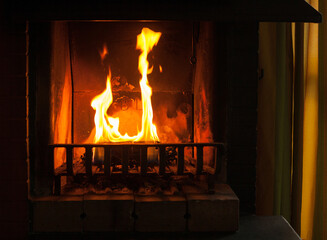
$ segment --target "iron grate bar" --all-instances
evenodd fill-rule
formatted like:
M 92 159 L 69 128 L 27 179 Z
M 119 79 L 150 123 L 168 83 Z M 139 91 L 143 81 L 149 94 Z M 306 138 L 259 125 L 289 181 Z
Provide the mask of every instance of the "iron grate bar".
M 86 163 L 85 161 L 86 175 L 89 177 L 93 176 L 92 175 L 92 155 L 93 157 L 92 147 L 90 146 L 85 146 L 85 155 L 86 161 L 85 159 Z
M 178 166 L 177 173 L 178 175 L 182 175 L 184 172 L 184 146 L 178 146 Z
M 123 174 L 127 174 L 128 172 L 128 163 L 129 151 L 129 147 L 127 146 L 123 146 L 122 149 L 123 153 L 121 154 L 123 155 L 122 162 L 122 170 Z
M 203 148 L 202 146 L 198 146 L 197 149 L 197 165 L 196 172 L 197 174 L 201 174 L 203 170 Z
M 159 174 L 162 175 L 165 173 L 166 162 L 165 155 L 166 155 L 165 150 L 166 148 L 162 146 L 160 147 L 159 148 L 159 164 L 160 162 L 159 169 Z
M 141 174 L 144 175 L 147 173 L 147 147 L 141 147 L 140 152 L 140 156 L 141 170 Z
M 67 173 L 68 175 L 73 176 L 73 147 L 69 146 L 70 147 L 66 147 L 66 159 L 67 169 Z
M 109 148 L 108 146 L 104 148 L 104 172 L 105 176 L 110 176 L 111 172 L 110 166 L 111 164 L 111 151 L 110 146 Z

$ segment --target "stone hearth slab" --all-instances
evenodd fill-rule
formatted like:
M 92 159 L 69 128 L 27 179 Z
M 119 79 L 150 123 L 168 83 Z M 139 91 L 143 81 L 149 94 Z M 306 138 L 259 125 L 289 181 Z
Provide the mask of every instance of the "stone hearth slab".
M 228 185 L 222 184 L 215 185 L 215 194 L 208 194 L 205 189 L 200 186 L 187 186 L 183 187 L 179 195 L 165 195 L 161 194 L 151 195 L 114 194 L 108 195 L 64 196 L 56 196 L 36 198 L 31 199 L 32 212 L 32 226 L 33 232 L 143 232 L 204 232 L 237 231 L 239 223 L 239 201 L 237 197 Z
M 135 196 L 135 211 L 136 217 L 135 226 L 135 230 L 141 232 L 182 232 L 186 230 L 186 221 L 185 217 L 186 213 L 186 200 L 184 196 L 161 196 L 156 195 L 152 196 Z
M 239 200 L 235 194 L 229 186 L 225 184 L 217 184 L 215 187 L 215 194 L 208 194 L 198 193 L 198 190 L 190 188 L 186 191 L 186 197 L 188 205 L 188 212 L 189 216 L 188 223 L 188 230 L 192 232 L 200 232 L 237 231 L 239 224 Z
M 32 228 L 34 232 L 81 232 L 83 219 L 82 221 L 81 215 L 83 211 L 82 197 L 76 196 L 70 196 L 68 197 L 62 196 L 58 197 L 44 197 L 33 199 L 32 203 L 33 209 L 32 220 L 33 228 Z
M 133 231 L 134 221 L 132 215 L 134 208 L 134 196 L 130 194 L 116 194 L 114 195 L 86 195 L 84 198 L 84 208 L 85 218 L 83 222 L 83 227 L 84 231 L 88 231 L 92 232 L 97 231 L 105 232 L 112 231 L 122 231 L 126 232 Z

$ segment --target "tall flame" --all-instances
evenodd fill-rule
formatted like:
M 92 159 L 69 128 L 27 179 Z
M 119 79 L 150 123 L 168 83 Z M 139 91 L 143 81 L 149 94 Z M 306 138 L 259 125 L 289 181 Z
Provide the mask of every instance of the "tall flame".
M 111 87 L 111 74 L 110 69 L 107 77 L 106 88 L 104 92 L 94 98 L 91 103 L 92 108 L 96 111 L 94 119 L 96 130 L 94 141 L 95 143 L 100 142 L 120 142 L 133 141 L 131 142 L 140 141 L 159 141 L 159 139 L 156 130 L 156 126 L 152 123 L 153 117 L 152 103 L 151 102 L 152 90 L 147 79 L 147 75 L 151 73 L 153 68 L 149 69 L 149 63 L 147 60 L 147 55 L 158 42 L 161 35 L 161 32 L 155 32 L 147 28 L 143 28 L 141 33 L 137 37 L 137 42 L 136 49 L 140 49 L 142 52 L 139 57 L 138 69 L 142 76 L 139 83 L 140 83 L 142 102 L 143 113 L 142 116 L 142 127 L 136 136 L 129 136 L 126 132 L 123 136 L 119 131 L 119 118 L 115 118 L 108 116 L 107 111 L 113 101 L 113 97 Z
M 150 74 L 154 68 L 149 69 L 149 64 L 147 58 L 148 53 L 152 50 L 153 46 L 157 44 L 161 35 L 161 32 L 154 32 L 147 28 L 143 28 L 141 33 L 137 37 L 137 44 L 136 48 L 141 50 L 142 52 L 139 58 L 139 63 L 138 67 L 139 71 L 142 75 L 140 82 L 140 86 L 142 95 L 142 105 L 143 109 L 142 122 L 142 130 L 140 134 L 140 138 L 138 141 L 142 140 L 147 141 L 151 140 L 158 141 L 159 139 L 156 132 L 156 126 L 152 123 L 153 115 L 151 100 L 152 90 L 148 83 L 147 74 Z

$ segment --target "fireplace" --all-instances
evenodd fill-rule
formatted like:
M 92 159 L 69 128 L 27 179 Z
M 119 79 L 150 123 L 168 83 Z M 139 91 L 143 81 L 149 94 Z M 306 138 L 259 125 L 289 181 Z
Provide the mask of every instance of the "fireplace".
M 226 139 L 228 101 L 226 97 L 227 86 L 224 77 L 228 50 L 224 49 L 229 37 L 224 32 L 228 26 L 220 23 L 183 21 L 50 21 L 48 22 L 29 22 L 29 73 L 31 86 L 29 96 L 31 101 L 30 130 L 35 133 L 31 162 L 31 193 L 33 201 L 33 231 L 48 231 L 53 228 L 53 224 L 47 224 L 40 207 L 48 201 L 56 203 L 55 197 L 91 197 L 96 202 L 104 197 L 133 197 L 135 205 L 124 218 L 129 218 L 116 229 L 111 227 L 106 230 L 145 231 L 234 231 L 238 228 L 239 200 L 227 184 Z M 151 208 L 154 203 L 158 204 L 158 209 L 151 211 L 157 215 L 161 205 L 167 205 L 167 218 L 158 218 L 157 223 L 148 228 L 149 216 L 143 216 L 142 204 Z M 222 223 L 211 226 L 197 221 L 209 206 L 207 202 L 213 202 L 213 210 L 206 213 L 201 221 L 217 218 Z M 163 219 L 176 217 L 179 221 L 171 226 Z M 175 217 L 174 208 L 176 204 L 180 206 L 179 215 Z M 87 218 L 93 213 L 83 209 L 82 214 Z M 106 217 L 113 218 L 113 212 L 108 212 Z
M 1 71 L 18 79 L 20 94 L 25 88 L 25 61 L 28 93 L 10 104 L 18 110 L 14 113 L 9 111 L 5 117 L 17 116 L 28 121 L 27 135 L 13 135 L 5 134 L 6 141 L 4 145 L 11 149 L 10 154 L 6 152 L 4 156 L 21 160 L 27 155 L 30 211 L 26 214 L 30 223 L 29 233 L 50 232 L 68 232 L 101 231 L 112 228 L 116 231 L 127 231 L 119 227 L 129 224 L 128 231 L 138 230 L 135 224 L 145 215 L 150 223 L 157 219 L 148 215 L 172 202 L 174 206 L 169 206 L 159 213 L 166 217 L 162 212 L 178 212 L 184 221 L 171 224 L 181 227 L 184 231 L 192 229 L 189 224 L 193 214 L 189 214 L 185 200 L 180 195 L 166 196 L 152 196 L 151 201 L 144 201 L 143 197 L 120 194 L 112 195 L 101 192 L 104 188 L 96 189 L 94 194 L 80 194 L 81 188 L 86 191 L 82 184 L 85 180 L 94 185 L 102 183 L 100 178 L 108 173 L 118 181 L 123 172 L 123 149 L 136 156 L 145 155 L 141 148 L 147 147 L 156 155 L 153 169 L 159 172 L 160 166 L 160 148 L 173 148 L 174 164 L 172 173 L 163 172 L 171 177 L 179 178 L 178 169 L 180 147 L 184 148 L 184 157 L 188 150 L 192 158 L 198 159 L 197 143 L 205 143 L 201 147 L 216 144 L 217 150 L 211 150 L 217 158 L 221 170 L 211 173 L 201 164 L 193 163 L 193 173 L 182 174 L 192 179 L 191 183 L 200 183 L 201 194 L 205 193 L 209 200 L 213 193 L 219 193 L 219 189 L 215 189 L 216 183 L 227 183 L 230 188 L 223 190 L 229 194 L 231 188 L 236 194 L 239 200 L 241 215 L 255 213 L 255 201 L 256 121 L 258 68 L 257 60 L 258 38 L 258 22 L 263 21 L 320 21 L 321 16 L 301 1 L 260 4 L 255 1 L 244 3 L 233 1 L 212 6 L 204 4 L 160 2 L 144 8 L 144 4 L 131 3 L 124 5 L 116 2 L 88 4 L 82 3 L 77 5 L 57 3 L 36 5 L 32 3 L 17 4 L 13 1 L 3 5 L 8 11 L 2 14 L 6 19 L 4 31 L 9 37 L 14 30 L 14 39 L 27 39 L 25 56 L 25 41 L 17 41 L 18 48 L 9 50 L 19 64 L 12 64 L 12 60 L 2 66 Z M 176 105 L 169 109 L 169 116 L 173 116 L 178 112 L 184 114 L 189 113 L 193 116 L 183 125 L 186 129 L 187 141 L 179 140 L 168 146 L 161 142 L 156 145 L 144 143 L 131 143 L 117 144 L 119 149 L 110 150 L 116 152 L 118 164 L 106 161 L 109 157 L 93 158 L 93 146 L 78 140 L 83 138 L 68 137 L 62 146 L 53 141 L 52 109 L 62 104 L 55 105 L 50 100 L 54 93 L 52 86 L 54 74 L 62 75 L 61 79 L 65 79 L 67 69 L 67 78 L 76 82 L 74 70 L 74 49 L 77 47 L 72 39 L 83 40 L 74 35 L 78 29 L 78 25 L 109 24 L 109 19 L 111 24 L 132 24 L 129 19 L 141 27 L 128 37 L 135 39 L 144 26 L 164 35 L 170 32 L 152 27 L 169 21 L 176 34 L 179 25 L 187 26 L 179 34 L 189 42 L 182 48 L 188 49 L 184 67 L 178 74 L 190 74 L 187 78 L 192 83 L 184 89 L 180 85 L 177 92 L 170 89 L 169 93 L 175 97 L 164 99 L 173 102 L 177 99 L 181 106 L 176 110 Z M 209 126 L 213 137 L 209 140 L 197 139 L 196 127 L 201 105 L 197 99 L 201 99 L 201 89 L 205 91 L 209 107 L 214 103 L 214 109 L 210 109 Z M 112 76 L 118 79 L 114 65 L 102 65 L 99 55 L 103 50 L 103 40 L 95 48 L 90 50 L 97 62 L 87 60 L 84 64 L 105 67 L 98 82 L 102 86 L 94 97 L 105 89 L 106 76 L 110 66 L 112 70 Z M 91 168 L 90 180 L 85 167 L 79 176 L 69 162 L 74 163 L 74 159 L 69 152 L 75 152 L 74 147 L 83 149 L 81 155 L 88 152 L 84 158 Z M 140 157 L 137 163 L 126 169 L 129 175 L 131 171 L 138 169 L 132 181 L 143 181 L 143 175 L 151 174 Z M 62 175 L 56 174 L 54 162 L 58 159 L 52 152 L 56 147 L 63 149 L 62 166 Z M 78 111 L 76 107 L 69 107 L 74 118 L 68 117 L 73 127 L 66 131 L 71 137 L 78 133 L 74 128 L 80 123 L 73 112 Z M 111 217 L 125 211 L 127 218 L 117 220 L 101 221 L 107 212 L 112 212 Z M 169 71 L 160 60 L 152 72 L 160 75 L 160 64 L 164 75 Z M 153 97 L 168 92 L 151 85 L 153 90 Z M 77 195 L 63 187 L 76 182 Z M 157 55 L 156 47 L 160 48 L 162 38 L 151 54 L 162 61 L 163 55 Z M 24 184 L 17 185 L 15 193 L 23 192 L 26 199 Z M 216 205 L 211 205 L 204 201 L 207 212 L 217 209 Z M 129 54 L 139 56 L 134 44 L 133 49 L 124 49 Z M 21 139 L 16 143 L 8 146 L 7 139 Z M 94 113 L 91 107 L 87 105 L 91 113 L 88 117 L 93 121 Z M 127 82 L 137 88 L 139 77 L 135 77 L 136 83 Z M 26 166 L 19 165 L 19 172 L 25 172 Z M 59 89 L 64 87 L 64 81 L 56 83 Z M 25 138 L 27 138 L 28 153 L 25 152 Z M 107 143 L 99 150 L 106 152 Z M 27 115 L 25 115 L 25 96 L 27 103 Z M 91 99 L 80 97 L 89 104 Z M 73 177 L 65 173 L 73 171 Z M 132 67 L 138 76 L 137 67 Z M 133 94 L 140 96 L 140 92 L 135 91 Z M 226 219 L 218 215 L 221 222 Z M 198 82 L 194 79 L 207 79 Z M 20 173 L 22 180 L 26 175 Z M 199 82 L 206 86 L 199 87 Z M 214 187 L 208 191 L 213 182 Z M 143 23 L 144 19 L 151 20 Z M 138 207 L 134 212 L 136 203 Z M 193 203 L 198 199 L 192 199 Z M 237 223 L 233 229 L 237 229 Z

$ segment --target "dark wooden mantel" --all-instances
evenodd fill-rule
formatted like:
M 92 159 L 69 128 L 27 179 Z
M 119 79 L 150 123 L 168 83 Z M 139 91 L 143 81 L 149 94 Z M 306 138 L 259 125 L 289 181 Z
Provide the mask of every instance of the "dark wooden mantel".
M 149 1 L 145 0 L 135 1 L 128 0 L 122 1 L 113 0 L 103 1 L 92 1 L 88 0 L 76 1 L 35 1 L 7 0 L 5 13 L 19 19 L 36 20 L 187 20 L 198 21 L 202 20 L 217 21 L 260 21 L 283 22 L 321 22 L 322 17 L 320 13 L 316 10 L 304 0 L 264 0 L 231 0 L 227 1 L 219 0 L 214 1 L 210 0 L 188 0 L 171 1 L 167 0 Z

